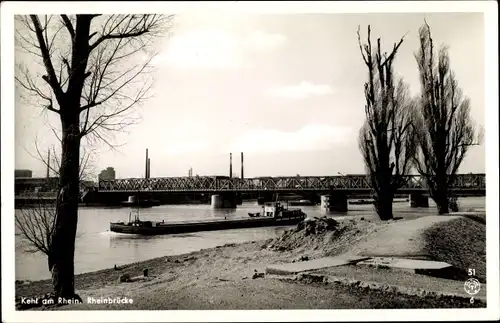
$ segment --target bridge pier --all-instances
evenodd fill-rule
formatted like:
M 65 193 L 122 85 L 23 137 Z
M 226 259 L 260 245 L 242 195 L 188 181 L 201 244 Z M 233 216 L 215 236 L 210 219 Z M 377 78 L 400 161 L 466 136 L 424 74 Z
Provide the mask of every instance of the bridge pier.
M 211 196 L 211 207 L 212 209 L 223 208 L 236 208 L 238 203 L 237 195 L 233 194 L 215 194 Z
M 347 194 L 344 192 L 334 192 L 336 193 L 331 193 L 327 195 L 321 195 L 321 211 L 327 213 L 331 211 L 338 212 L 348 212 L 348 203 Z
M 423 194 L 424 193 L 411 193 L 409 197 L 409 199 L 410 207 L 414 208 L 421 207 L 429 207 L 429 198 L 428 196 Z

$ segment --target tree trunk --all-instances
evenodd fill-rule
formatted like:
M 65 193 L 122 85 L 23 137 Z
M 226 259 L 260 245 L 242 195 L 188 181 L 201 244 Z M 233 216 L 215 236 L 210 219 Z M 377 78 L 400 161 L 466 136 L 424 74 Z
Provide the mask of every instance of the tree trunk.
M 382 193 L 377 196 L 375 196 L 375 205 L 376 211 L 379 216 L 380 219 L 384 221 L 387 220 L 393 219 L 393 195 L 388 193 Z
M 392 209 L 392 205 L 394 193 L 393 193 L 390 180 L 392 176 L 392 174 L 388 172 L 388 168 L 378 167 L 378 171 L 377 171 L 372 183 L 373 186 L 379 188 L 375 190 L 374 203 L 376 211 L 380 219 L 384 221 L 389 220 L 393 218 Z
M 372 178 L 371 182 L 373 187 L 376 187 L 374 194 L 374 203 L 376 211 L 378 215 L 381 220 L 388 220 L 393 219 L 392 205 L 394 196 L 394 194 L 391 182 L 392 174 L 392 166 L 385 168 L 379 167 Z M 379 147 L 379 151 L 383 150 Z M 388 159 L 387 162 L 388 165 Z
M 438 195 L 438 196 L 435 201 L 437 205 L 438 209 L 438 215 L 441 215 L 449 213 L 449 201 L 446 192 L 440 192 Z
M 63 133 L 62 138 L 62 153 L 59 183 L 59 193 L 56 206 L 56 216 L 55 229 L 52 237 L 50 249 L 51 253 L 48 260 L 55 294 L 59 297 L 70 298 L 75 297 L 74 288 L 74 256 L 78 214 L 79 178 L 79 155 L 80 151 L 79 120 L 79 114 L 71 110 L 61 114 L 62 129 Z
M 449 213 L 449 198 L 448 194 L 447 175 L 445 171 L 440 171 L 439 175 L 437 175 L 436 190 L 436 197 L 435 201 L 437 205 L 438 211 L 438 215 L 446 214 Z

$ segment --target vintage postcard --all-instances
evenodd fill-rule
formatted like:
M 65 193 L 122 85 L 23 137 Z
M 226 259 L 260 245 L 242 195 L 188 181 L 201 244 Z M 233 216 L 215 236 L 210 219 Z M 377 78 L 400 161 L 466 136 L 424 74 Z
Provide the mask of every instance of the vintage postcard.
M 366 2 L 8 2 L 2 2 L 2 322 L 209 321 L 302 321 L 499 319 L 498 202 L 498 5 L 490 1 Z

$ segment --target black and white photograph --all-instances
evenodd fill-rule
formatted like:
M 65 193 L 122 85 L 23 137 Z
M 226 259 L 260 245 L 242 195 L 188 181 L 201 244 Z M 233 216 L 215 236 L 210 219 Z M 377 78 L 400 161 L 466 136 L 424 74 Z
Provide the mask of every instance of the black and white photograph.
M 301 321 L 499 319 L 498 100 L 498 5 L 495 1 L 363 2 L 102 2 L 2 2 L 2 322 L 271 321 Z

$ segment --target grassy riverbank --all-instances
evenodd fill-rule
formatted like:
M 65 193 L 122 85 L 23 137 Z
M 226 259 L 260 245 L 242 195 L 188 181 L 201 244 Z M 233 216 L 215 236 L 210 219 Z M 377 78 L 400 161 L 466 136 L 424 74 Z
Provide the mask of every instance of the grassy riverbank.
M 283 236 L 270 240 L 228 245 L 198 251 L 183 255 L 162 257 L 127 265 L 117 269 L 112 268 L 75 276 L 76 288 L 84 303 L 56 308 L 61 310 L 100 309 L 256 309 L 345 308 L 422 308 L 445 307 L 484 307 L 484 303 L 478 302 L 472 304 L 456 298 L 411 296 L 388 290 L 372 290 L 356 285 L 340 284 L 306 283 L 302 281 L 285 281 L 268 278 L 254 278 L 254 273 L 263 273 L 268 264 L 292 262 L 306 255 L 309 259 L 348 252 L 357 246 L 361 249 L 371 242 L 381 248 L 384 242 L 379 235 L 397 224 L 400 232 L 404 220 L 385 222 L 361 220 L 326 221 L 318 220 L 287 231 Z M 463 238 L 464 233 L 457 230 L 472 230 L 476 240 L 484 239 L 484 225 L 469 219 L 460 217 L 447 221 L 429 222 L 426 228 L 417 236 L 424 238 L 423 249 L 428 248 L 427 236 L 436 247 L 429 252 L 439 257 L 447 247 L 453 254 L 447 256 L 453 265 L 467 266 L 470 261 L 475 261 L 477 271 L 481 276 L 485 267 L 485 257 L 481 250 L 485 244 L 477 243 L 468 249 L 468 253 L 458 256 L 459 248 L 449 248 L 455 237 Z M 51 292 L 52 286 L 50 280 L 16 284 L 16 297 L 33 296 Z M 403 280 L 416 282 L 427 277 L 410 273 L 397 273 L 397 275 L 385 275 L 382 283 L 393 284 Z M 99 298 L 127 297 L 133 300 L 133 304 L 109 304 L 103 305 L 87 304 L 88 297 Z M 121 283 L 118 278 L 125 273 L 136 278 L 133 282 Z M 361 275 L 360 269 L 345 267 L 346 276 Z M 414 239 L 415 234 L 408 225 L 408 235 Z M 150 276 L 140 278 L 147 267 Z M 435 283 L 445 285 L 447 281 Z M 436 232 L 444 233 L 437 236 Z

